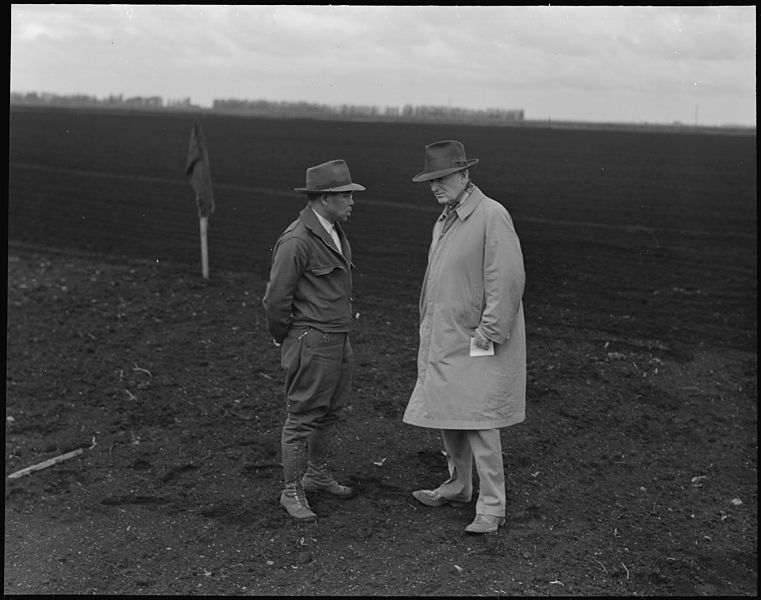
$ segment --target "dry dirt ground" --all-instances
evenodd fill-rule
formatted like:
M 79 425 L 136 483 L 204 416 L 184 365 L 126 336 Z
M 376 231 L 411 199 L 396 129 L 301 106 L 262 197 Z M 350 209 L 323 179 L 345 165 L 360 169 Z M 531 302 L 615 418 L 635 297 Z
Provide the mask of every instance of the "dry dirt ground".
M 622 335 L 599 314 L 589 326 L 591 307 L 555 308 L 537 303 L 528 309 L 529 396 L 527 422 L 503 431 L 508 498 L 508 526 L 495 535 L 465 536 L 474 507 L 429 509 L 414 502 L 412 489 L 436 486 L 447 474 L 437 432 L 402 425 L 401 416 L 414 380 L 415 308 L 378 295 L 359 302 L 361 314 L 353 336 L 357 362 L 351 417 L 337 431 L 335 469 L 360 492 L 347 502 L 314 494 L 310 502 L 320 517 L 314 524 L 293 524 L 276 502 L 281 484 L 278 449 L 283 415 L 278 351 L 269 343 L 259 310 L 264 281 L 247 273 L 216 271 L 207 282 L 191 266 L 118 259 L 11 243 L 8 255 L 6 474 L 80 447 L 82 455 L 17 479 L 5 479 L 5 594 L 610 595 L 755 595 L 757 588 L 757 471 L 756 352 L 698 342 L 664 343 L 649 335 Z M 676 299 L 695 291 L 675 289 L 661 292 Z

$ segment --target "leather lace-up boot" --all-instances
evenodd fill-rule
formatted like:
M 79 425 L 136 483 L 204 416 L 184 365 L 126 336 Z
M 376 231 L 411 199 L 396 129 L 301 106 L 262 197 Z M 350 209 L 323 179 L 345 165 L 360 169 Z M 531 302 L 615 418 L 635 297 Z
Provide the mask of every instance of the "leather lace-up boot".
M 333 476 L 328 467 L 327 463 L 313 464 L 310 460 L 307 471 L 302 480 L 303 488 L 307 491 L 322 491 L 327 492 L 342 498 L 348 498 L 354 495 L 354 491 L 351 487 L 340 484 Z
M 283 467 L 284 471 L 285 487 L 280 496 L 280 503 L 294 519 L 307 522 L 316 520 L 317 516 L 311 509 L 305 495 L 301 480 L 307 461 L 306 442 L 282 443 Z
M 342 498 L 348 498 L 354 495 L 353 488 L 341 484 L 335 479 L 328 466 L 327 461 L 329 453 L 329 431 L 317 429 L 311 433 L 308 444 L 308 468 L 302 480 L 302 485 L 306 491 L 323 491 Z

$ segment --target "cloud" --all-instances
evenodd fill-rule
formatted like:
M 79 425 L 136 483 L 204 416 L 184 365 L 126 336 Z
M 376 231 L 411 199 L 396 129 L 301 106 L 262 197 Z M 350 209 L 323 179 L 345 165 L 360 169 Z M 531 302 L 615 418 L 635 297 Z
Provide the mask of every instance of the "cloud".
M 131 5 L 11 5 L 11 90 L 188 97 L 207 105 L 215 98 L 269 99 L 380 105 L 445 104 L 473 107 L 526 108 L 531 115 L 541 97 L 543 106 L 553 102 L 569 118 L 588 119 L 586 107 L 607 96 L 611 115 L 621 106 L 633 106 L 647 95 L 654 112 L 659 104 L 717 101 L 739 95 L 747 122 L 755 122 L 755 7 L 540 6 Z

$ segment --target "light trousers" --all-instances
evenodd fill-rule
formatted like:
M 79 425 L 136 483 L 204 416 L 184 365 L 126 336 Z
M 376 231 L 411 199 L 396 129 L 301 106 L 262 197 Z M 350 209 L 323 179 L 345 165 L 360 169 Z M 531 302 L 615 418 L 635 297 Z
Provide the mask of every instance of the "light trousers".
M 450 478 L 438 487 L 438 493 L 455 501 L 467 502 L 471 500 L 473 486 L 472 469 L 474 459 L 479 479 L 479 494 L 476 506 L 476 513 L 500 517 L 505 517 L 506 495 L 500 432 L 499 428 L 488 430 L 441 430 L 447 457 Z

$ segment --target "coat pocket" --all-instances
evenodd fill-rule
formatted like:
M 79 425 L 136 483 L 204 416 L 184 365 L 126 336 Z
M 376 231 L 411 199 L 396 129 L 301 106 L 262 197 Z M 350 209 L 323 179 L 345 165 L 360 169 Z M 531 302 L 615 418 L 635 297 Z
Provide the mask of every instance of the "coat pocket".
M 484 286 L 473 286 L 471 289 L 471 302 L 466 313 L 466 326 L 471 329 L 476 329 L 480 323 L 483 309 L 484 299 Z

